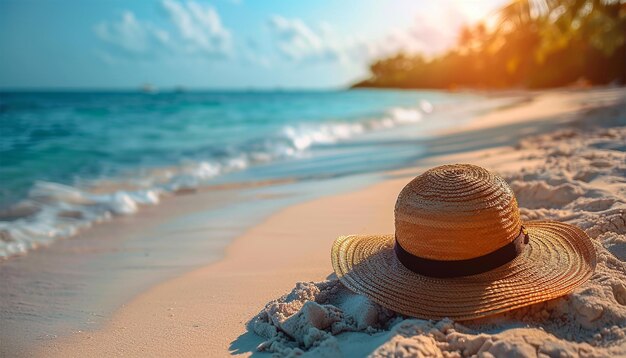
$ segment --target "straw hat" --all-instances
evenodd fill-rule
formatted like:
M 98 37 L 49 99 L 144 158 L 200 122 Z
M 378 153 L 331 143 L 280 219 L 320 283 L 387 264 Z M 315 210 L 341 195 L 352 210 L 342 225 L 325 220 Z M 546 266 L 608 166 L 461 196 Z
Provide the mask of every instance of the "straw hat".
M 405 315 L 428 319 L 437 319 L 448 317 L 459 320 L 473 319 L 506 311 L 555 298 L 567 294 L 587 280 L 593 273 L 596 263 L 596 253 L 588 235 L 577 227 L 563 223 L 547 221 L 521 221 L 517 201 L 511 189 L 502 178 L 478 166 L 458 164 L 437 167 L 427 171 L 407 184 L 398 196 L 395 209 L 395 235 L 342 236 L 337 239 L 332 248 L 332 262 L 334 270 L 343 284 L 353 291 L 366 296 L 383 306 Z

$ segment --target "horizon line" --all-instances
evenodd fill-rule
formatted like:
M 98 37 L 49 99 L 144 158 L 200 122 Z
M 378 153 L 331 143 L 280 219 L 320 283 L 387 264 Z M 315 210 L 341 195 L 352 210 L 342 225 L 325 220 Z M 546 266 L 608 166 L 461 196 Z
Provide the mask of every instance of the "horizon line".
M 138 86 L 118 87 L 96 86 L 92 87 L 88 86 L 82 87 L 77 86 L 59 87 L 54 87 L 42 86 L 40 87 L 0 87 L 0 93 L 53 92 L 140 92 L 158 94 L 158 93 L 185 92 L 258 92 L 281 91 L 338 91 L 349 90 L 350 86 L 307 87 L 292 87 L 288 86 L 258 87 L 251 86 L 247 87 L 202 87 L 170 86 L 159 87 L 157 86 L 152 87 Z

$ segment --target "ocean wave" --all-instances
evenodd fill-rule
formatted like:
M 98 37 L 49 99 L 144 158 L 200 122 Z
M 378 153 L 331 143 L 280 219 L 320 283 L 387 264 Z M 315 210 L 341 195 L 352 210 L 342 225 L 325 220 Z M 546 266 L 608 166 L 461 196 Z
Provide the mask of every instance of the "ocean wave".
M 285 126 L 271 138 L 259 138 L 236 148 L 226 158 L 201 160 L 186 160 L 174 166 L 141 170 L 120 178 L 93 180 L 78 187 L 43 181 L 35 183 L 24 200 L 0 214 L 0 259 L 23 254 L 42 245 L 46 245 L 57 239 L 73 236 L 97 223 L 109 220 L 116 216 L 133 215 L 143 206 L 158 204 L 164 194 L 193 190 L 205 185 L 212 179 L 222 174 L 244 170 L 252 165 L 293 157 L 298 157 L 315 145 L 327 145 L 350 139 L 361 134 L 420 122 L 425 114 L 432 112 L 432 105 L 423 101 L 418 108 L 395 107 L 390 109 L 380 118 L 351 122 L 341 121 L 322 123 L 303 123 Z
M 357 135 L 376 130 L 391 128 L 405 124 L 413 124 L 422 120 L 423 114 L 427 112 L 414 108 L 395 107 L 388 110 L 387 115 L 381 118 L 352 123 L 343 122 L 312 125 L 301 125 L 297 127 L 289 126 L 284 128 L 284 135 L 291 140 L 292 144 L 294 150 L 304 150 L 315 144 L 331 144 L 341 140 L 349 139 Z M 430 113 L 433 106 L 429 104 Z
M 89 228 L 92 224 L 108 220 L 113 216 L 127 215 L 134 214 L 141 205 L 154 205 L 159 203 L 159 190 L 118 191 L 107 194 L 95 194 L 70 186 L 47 182 L 37 182 L 30 191 L 26 200 L 4 213 L 7 217 L 11 213 L 15 214 L 11 220 L 5 221 L 0 221 L 0 258 L 4 258 L 25 253 L 29 250 L 50 243 L 56 239 L 74 236 L 79 230 Z M 27 215 L 19 217 L 20 212 Z

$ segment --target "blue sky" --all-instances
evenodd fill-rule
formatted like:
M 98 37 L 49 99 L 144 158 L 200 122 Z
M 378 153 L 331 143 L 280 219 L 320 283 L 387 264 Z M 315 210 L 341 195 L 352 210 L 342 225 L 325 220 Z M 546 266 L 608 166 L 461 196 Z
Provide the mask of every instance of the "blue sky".
M 373 59 L 400 51 L 436 54 L 454 44 L 459 27 L 486 17 L 502 4 L 503 0 L 442 0 L 438 1 L 318 0 L 314 1 L 236 0 L 193 1 L 179 0 L 128 1 L 118 0 L 0 0 L 0 88 L 134 88 L 148 82 L 160 88 L 183 86 L 191 88 L 316 88 L 341 87 L 366 76 L 368 63 Z

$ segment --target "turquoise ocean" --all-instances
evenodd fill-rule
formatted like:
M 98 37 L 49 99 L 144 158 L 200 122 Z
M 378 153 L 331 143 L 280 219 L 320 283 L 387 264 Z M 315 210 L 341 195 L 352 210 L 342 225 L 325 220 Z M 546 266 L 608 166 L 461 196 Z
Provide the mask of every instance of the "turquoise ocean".
M 0 259 L 24 254 L 32 249 L 89 229 L 95 223 L 133 214 L 146 205 L 158 205 L 167 195 L 192 192 L 206 186 L 228 183 L 244 183 L 285 179 L 308 180 L 400 168 L 417 159 L 423 151 L 421 141 L 439 130 L 453 128 L 477 113 L 502 105 L 501 101 L 476 94 L 427 91 L 355 90 L 332 91 L 206 91 L 143 93 L 135 91 L 119 92 L 0 92 Z

